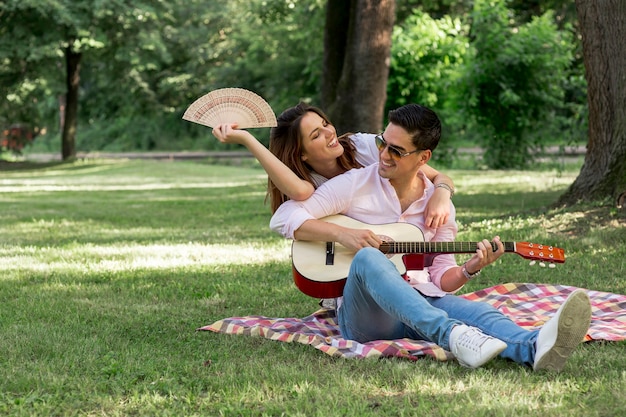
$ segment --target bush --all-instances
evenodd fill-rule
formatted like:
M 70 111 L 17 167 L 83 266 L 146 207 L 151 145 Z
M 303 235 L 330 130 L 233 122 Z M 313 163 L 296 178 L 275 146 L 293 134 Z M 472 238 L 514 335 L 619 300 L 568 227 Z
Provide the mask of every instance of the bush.
M 552 131 L 547 127 L 555 127 L 559 121 L 556 116 L 564 111 L 566 85 L 573 60 L 574 45 L 571 33 L 566 30 L 559 31 L 553 20 L 553 14 L 549 12 L 523 25 L 512 24 L 512 14 L 503 3 L 484 0 L 477 0 L 472 16 L 472 53 L 466 62 L 467 66 L 459 86 L 466 110 L 483 129 L 482 144 L 485 150 L 484 161 L 491 169 L 526 168 L 532 160 L 536 150 L 541 149 L 548 138 L 540 134 Z

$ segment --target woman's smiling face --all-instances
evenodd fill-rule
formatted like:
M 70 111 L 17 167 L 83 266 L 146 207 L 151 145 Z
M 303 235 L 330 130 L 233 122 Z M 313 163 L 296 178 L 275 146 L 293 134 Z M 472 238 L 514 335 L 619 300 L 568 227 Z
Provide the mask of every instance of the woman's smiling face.
M 338 140 L 334 126 L 325 120 L 315 112 L 309 112 L 302 117 L 300 125 L 300 132 L 302 139 L 303 154 L 301 155 L 302 160 L 312 165 L 319 163 L 324 163 L 336 159 L 343 154 L 344 149 Z

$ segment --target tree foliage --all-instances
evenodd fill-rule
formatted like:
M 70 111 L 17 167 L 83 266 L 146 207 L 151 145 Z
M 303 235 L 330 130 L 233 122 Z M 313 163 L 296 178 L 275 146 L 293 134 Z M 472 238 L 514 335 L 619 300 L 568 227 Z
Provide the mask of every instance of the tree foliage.
M 174 150 L 216 147 L 205 127 L 181 121 L 182 112 L 193 100 L 213 89 L 234 86 L 251 89 L 267 99 L 277 114 L 301 99 L 337 112 L 332 120 L 342 123 L 348 111 L 357 111 L 368 100 L 383 100 L 387 109 L 415 100 L 435 108 L 444 118 L 448 138 L 474 140 L 487 148 L 489 165 L 498 167 L 505 149 L 514 166 L 523 166 L 533 149 L 549 138 L 552 142 L 585 136 L 581 126 L 586 117 L 583 73 L 579 61 L 572 61 L 571 10 L 566 0 L 551 0 L 547 2 L 444 0 L 396 0 L 397 24 L 393 33 L 389 80 L 386 91 L 355 94 L 357 85 L 369 85 L 363 80 L 388 64 L 366 56 L 374 22 L 356 19 L 354 5 L 369 4 L 363 1 L 291 0 L 174 0 L 166 2 L 155 0 L 95 1 L 79 0 L 6 0 L 0 3 L 0 95 L 0 124 L 26 126 L 40 135 L 34 143 L 57 143 L 61 132 L 60 107 L 67 92 L 65 54 L 69 51 L 80 56 L 76 144 L 77 150 Z M 348 40 L 361 34 L 365 53 L 349 63 Z M 331 13 L 332 6 L 344 7 L 347 13 Z M 345 127 L 351 130 L 368 130 L 370 125 Z M 522 155 L 510 158 L 509 149 L 519 149 Z M 335 30 L 324 35 L 332 19 Z M 382 125 L 381 114 L 373 125 Z
M 459 66 L 464 62 L 469 46 L 469 40 L 467 36 L 468 28 L 462 24 L 461 19 L 452 19 L 449 15 L 436 20 L 424 13 L 417 11 L 405 20 L 402 25 L 396 26 L 393 35 L 391 69 L 388 87 L 388 98 L 387 105 L 389 110 L 411 102 L 423 104 L 437 110 L 443 110 L 446 102 L 449 98 L 451 83 L 458 74 Z
M 54 23 L 49 15 L 54 7 L 47 2 L 7 0 L 0 10 L 0 92 L 0 125 L 3 131 L 17 124 L 30 131 L 39 132 L 48 121 L 46 116 L 50 114 L 50 97 L 53 104 L 57 93 L 63 89 L 63 68 L 59 67 L 62 56 L 62 49 L 48 30 L 52 28 L 55 32 Z
M 39 100 L 57 100 L 61 97 L 60 122 L 63 127 L 63 158 L 71 158 L 75 153 L 74 141 L 78 119 L 78 88 L 85 85 L 82 95 L 96 84 L 96 77 L 89 78 L 86 83 L 80 84 L 80 67 L 83 57 L 94 57 L 101 68 L 112 69 L 106 84 L 119 83 L 123 88 L 130 86 L 124 81 L 134 80 L 129 91 L 136 101 L 145 97 L 141 92 L 142 71 L 149 70 L 152 55 L 161 51 L 160 45 L 159 16 L 168 13 L 163 7 L 164 3 L 157 0 L 136 0 L 125 2 L 111 2 L 103 1 L 87 2 L 40 0 L 8 0 L 3 6 L 0 13 L 0 24 L 3 42 L 3 63 L 21 72 L 17 82 L 6 85 L 12 96 L 25 103 L 27 111 L 39 108 Z M 11 118 L 26 119 L 29 126 L 51 121 L 38 111 L 31 115 L 9 113 Z M 37 91 L 38 101 L 29 99 L 29 91 L 23 88 L 26 82 L 33 86 L 31 91 Z M 99 95 L 100 101 L 111 97 L 105 93 Z
M 322 68 L 324 13 L 324 1 L 291 1 L 287 0 L 251 1 L 241 1 L 237 8 L 239 13 L 233 11 L 230 16 L 239 15 L 225 35 L 220 50 L 216 51 L 219 58 L 219 64 L 214 73 L 216 83 L 211 87 L 237 86 L 250 89 L 267 98 L 276 112 L 280 112 L 285 108 L 296 104 L 300 100 L 319 102 Z
M 458 18 L 454 19 L 447 15 L 437 19 L 419 10 L 415 10 L 412 15 L 406 17 L 402 23 L 394 28 L 392 43 L 392 54 L 390 74 L 387 89 L 388 98 L 385 109 L 390 110 L 408 103 L 419 103 L 434 109 L 443 121 L 444 137 L 433 157 L 438 164 L 450 165 L 454 158 L 454 152 L 450 144 L 454 136 L 459 137 L 458 132 L 466 126 L 465 118 L 461 114 L 459 106 L 456 102 L 457 96 L 455 89 L 456 82 L 469 49 L 468 26 Z
M 529 23 L 512 25 L 513 17 L 503 3 L 484 0 L 475 1 L 472 17 L 472 48 L 474 52 L 467 60 L 467 66 L 462 79 L 467 110 L 485 130 L 481 141 L 486 149 L 484 157 L 487 165 L 492 168 L 525 168 L 533 157 L 533 150 L 541 146 L 544 141 L 542 134 L 547 132 L 539 127 L 548 123 L 562 107 L 564 100 L 564 81 L 572 61 L 573 43 L 569 31 L 558 31 L 551 12 L 533 18 Z

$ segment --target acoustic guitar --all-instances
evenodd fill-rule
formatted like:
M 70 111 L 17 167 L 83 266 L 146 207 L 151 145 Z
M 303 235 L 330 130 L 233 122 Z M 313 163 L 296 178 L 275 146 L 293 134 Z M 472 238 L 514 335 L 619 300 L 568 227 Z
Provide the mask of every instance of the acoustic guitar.
M 434 257 L 440 254 L 465 253 L 475 253 L 478 242 L 424 242 L 423 232 L 417 226 L 407 223 L 394 223 L 375 225 L 364 223 L 344 215 L 332 215 L 320 220 L 355 229 L 369 229 L 378 235 L 383 241 L 379 248 L 391 260 L 402 275 L 408 270 L 419 270 L 431 265 Z M 295 240 L 292 245 L 292 261 L 294 281 L 299 290 L 312 297 L 321 298 L 332 298 L 341 296 L 353 257 L 355 253 L 336 242 L 303 241 Z M 526 242 L 502 242 L 506 252 L 515 253 L 527 259 L 553 264 L 565 262 L 564 250 L 558 247 Z M 492 241 L 493 248 L 497 249 Z

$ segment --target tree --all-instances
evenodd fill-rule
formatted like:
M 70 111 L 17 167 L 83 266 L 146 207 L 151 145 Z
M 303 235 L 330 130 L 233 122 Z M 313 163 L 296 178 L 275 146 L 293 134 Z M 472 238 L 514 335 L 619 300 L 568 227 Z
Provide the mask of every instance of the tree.
M 63 96 L 64 110 L 62 114 L 62 160 L 73 159 L 77 153 L 75 144 L 78 120 L 79 83 L 81 66 L 87 55 L 97 56 L 103 51 L 112 51 L 111 56 L 117 54 L 120 60 L 135 59 L 141 53 L 159 50 L 158 45 L 157 15 L 164 13 L 163 2 L 156 0 L 135 0 L 124 2 L 95 2 L 67 0 L 9 0 L 0 4 L 0 32 L 2 39 L 0 57 L 11 63 L 7 66 L 21 69 L 11 74 L 16 76 L 8 89 L 14 88 L 8 96 L 16 97 L 29 95 L 21 92 L 25 86 L 34 85 L 28 92 L 35 90 L 39 93 L 39 101 L 43 101 L 47 95 L 54 97 Z M 119 53 L 123 45 L 132 45 L 130 54 Z M 38 106 L 23 100 L 16 100 L 34 108 Z M 120 78 L 110 77 L 119 83 Z M 60 80 L 65 72 L 64 83 Z
M 395 0 L 328 0 L 324 38 L 324 70 L 322 76 L 322 105 L 337 128 L 338 132 L 357 131 L 377 132 L 382 129 L 390 57 L 391 41 L 395 10 Z
M 475 52 L 467 58 L 467 68 L 461 80 L 460 88 L 467 113 L 474 117 L 483 130 L 481 141 L 485 147 L 484 159 L 487 166 L 498 169 L 525 168 L 533 158 L 532 148 L 541 148 L 545 136 L 538 134 L 540 127 L 547 125 L 564 103 L 564 87 L 567 71 L 572 61 L 573 44 L 568 32 L 558 30 L 553 21 L 553 15 L 551 11 L 522 25 L 511 23 L 511 12 L 502 1 L 497 3 L 486 0 L 476 0 L 472 17 L 472 48 Z
M 583 200 L 591 201 L 617 197 L 626 191 L 626 51 L 622 44 L 626 36 L 626 3 L 622 0 L 575 0 L 582 38 L 583 54 L 588 87 L 589 125 L 587 150 L 584 162 L 578 177 L 565 193 L 560 197 L 558 204 L 570 205 Z
M 76 51 L 73 46 L 74 41 L 69 41 L 67 46 L 64 51 L 66 66 L 66 88 L 62 135 L 62 160 L 71 159 L 76 156 L 76 132 L 78 120 L 78 110 L 80 71 L 80 62 L 82 57 L 82 53 Z

